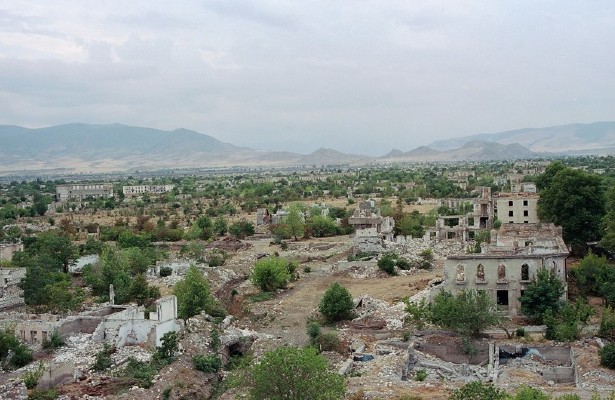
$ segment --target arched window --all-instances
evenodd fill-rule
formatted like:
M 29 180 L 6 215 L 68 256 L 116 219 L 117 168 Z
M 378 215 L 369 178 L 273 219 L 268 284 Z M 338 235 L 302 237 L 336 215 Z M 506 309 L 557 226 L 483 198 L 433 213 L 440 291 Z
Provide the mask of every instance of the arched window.
M 530 280 L 529 275 L 529 265 L 527 264 L 523 264 L 521 268 L 521 280 L 524 281 L 528 281 Z

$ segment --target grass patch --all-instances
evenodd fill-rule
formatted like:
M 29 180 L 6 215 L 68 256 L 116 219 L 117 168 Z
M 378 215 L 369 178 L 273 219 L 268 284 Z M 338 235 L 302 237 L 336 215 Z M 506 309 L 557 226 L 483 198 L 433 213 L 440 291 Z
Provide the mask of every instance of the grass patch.
M 274 298 L 276 294 L 273 292 L 260 292 L 260 293 L 253 295 L 250 297 L 250 301 L 254 303 L 259 302 L 270 300 Z

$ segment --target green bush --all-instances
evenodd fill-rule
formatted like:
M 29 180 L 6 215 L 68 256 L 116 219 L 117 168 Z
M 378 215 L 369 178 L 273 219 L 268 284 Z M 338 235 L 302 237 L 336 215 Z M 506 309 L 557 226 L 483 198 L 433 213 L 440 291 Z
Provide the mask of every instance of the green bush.
M 250 394 L 253 399 L 291 399 L 338 400 L 344 398 L 346 388 L 343 377 L 335 372 L 329 371 L 326 359 L 318 354 L 314 348 L 281 347 L 273 351 L 267 352 L 251 370 L 251 379 L 253 383 Z
M 517 337 L 524 337 L 526 336 L 526 332 L 524 328 L 518 328 L 517 330 L 516 328 L 516 333 L 515 333 Z
M 278 289 L 285 288 L 288 283 L 291 279 L 296 270 L 297 264 L 294 262 L 278 257 L 270 257 L 257 261 L 252 272 L 251 279 L 255 286 L 259 287 L 262 292 L 274 292 Z
M 40 362 L 36 370 L 26 372 L 24 375 L 23 382 L 27 389 L 34 389 L 37 385 L 44 372 L 44 366 L 42 362 Z
M 552 398 L 543 392 L 541 390 L 524 385 L 521 385 L 515 392 L 514 400 L 549 400 Z
M 427 377 L 428 374 L 427 374 L 426 370 L 422 369 L 417 371 L 416 370 L 416 374 L 415 379 L 420 382 L 424 381 Z
M 96 352 L 93 368 L 96 371 L 103 371 L 107 369 L 112 366 L 112 361 L 110 355 L 116 350 L 112 346 L 105 342 L 103 349 L 97 353 Z
M 306 331 L 310 339 L 310 343 L 314 345 L 318 345 L 318 339 L 321 334 L 321 325 L 316 322 L 309 322 L 306 327 Z
M 335 282 L 326 290 L 319 304 L 318 309 L 321 314 L 330 322 L 345 320 L 354 318 L 354 303 L 351 295 L 349 291 L 338 283 Z
M 609 307 L 603 309 L 603 314 L 602 312 L 600 327 L 598 335 L 600 337 L 611 340 L 615 340 L 615 313 L 613 309 Z
M 251 296 L 250 299 L 253 303 L 267 301 L 272 299 L 275 298 L 275 293 L 271 292 L 261 292 Z
M 49 388 L 51 389 L 34 389 L 29 392 L 27 400 L 53 400 L 57 398 L 58 396 L 57 390 L 53 388 Z
M 138 386 L 143 388 L 147 388 L 151 387 L 153 383 L 152 380 L 158 372 L 156 366 L 150 363 L 144 362 L 139 361 L 132 357 L 131 356 L 128 360 L 127 366 L 123 369 L 120 375 L 124 378 L 133 381 Z
M 166 277 L 172 275 L 173 269 L 170 267 L 161 267 L 159 273 L 160 277 Z
M 484 383 L 477 381 L 473 381 L 458 389 L 454 390 L 452 394 L 449 398 L 449 400 L 508 400 L 508 395 L 504 391 L 496 388 L 491 384 Z
M 318 343 L 320 351 L 330 351 L 343 352 L 341 348 L 341 342 L 337 333 L 333 332 L 326 332 L 319 335 L 318 339 Z
M 45 338 L 42 343 L 42 347 L 45 349 L 54 349 L 62 346 L 66 343 L 64 339 L 58 331 L 54 331 L 50 337 L 49 339 Z
M 615 344 L 609 343 L 602 348 L 599 353 L 600 355 L 600 364 L 605 367 L 612 369 L 615 369 Z
M 192 357 L 193 364 L 195 369 L 199 371 L 209 373 L 217 372 L 222 368 L 222 363 L 220 357 L 216 355 L 197 355 Z
M 396 265 L 396 256 L 393 254 L 388 253 L 390 254 L 386 254 L 379 259 L 377 263 L 378 267 L 383 271 L 390 275 L 396 275 L 395 267 Z
M 589 318 L 594 312 L 590 305 L 583 303 L 580 298 L 575 304 L 565 303 L 556 315 L 551 310 L 547 310 L 543 318 L 546 327 L 545 338 L 552 340 L 571 342 L 579 338 L 583 327 L 587 322 Z

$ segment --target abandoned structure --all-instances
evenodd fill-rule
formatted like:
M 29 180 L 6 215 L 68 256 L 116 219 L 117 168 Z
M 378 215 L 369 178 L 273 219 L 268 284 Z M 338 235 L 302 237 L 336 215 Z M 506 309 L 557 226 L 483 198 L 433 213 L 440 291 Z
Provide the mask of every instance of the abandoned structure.
M 496 199 L 496 212 L 497 218 L 504 223 L 538 223 L 537 206 L 539 196 L 534 193 L 525 193 L 520 192 L 516 193 L 504 193 L 499 195 Z
M 114 195 L 113 186 L 109 184 L 69 184 L 65 185 L 60 185 L 56 186 L 56 201 L 61 202 L 72 200 L 82 201 L 88 198 L 112 198 Z
M 166 332 L 181 330 L 181 325 L 177 318 L 177 300 L 175 296 L 166 296 L 156 301 L 156 311 L 147 313 L 142 306 L 118 306 L 110 305 L 91 312 L 69 317 L 61 320 L 58 316 L 48 314 L 25 316 L 27 317 L 16 325 L 15 334 L 23 341 L 30 344 L 41 343 L 55 331 L 66 337 L 81 333 L 92 334 L 94 340 L 109 342 L 118 347 L 129 345 L 145 344 L 151 346 L 160 346 L 162 337 Z
M 475 192 L 479 195 L 472 199 L 446 199 L 439 202 L 438 206 L 445 206 L 451 209 L 460 211 L 460 213 L 455 215 L 443 215 L 438 218 L 435 228 L 428 231 L 429 238 L 437 242 L 447 239 L 456 239 L 464 243 L 473 239 L 476 232 L 483 230 L 488 230 L 493 227 L 494 213 L 494 206 L 490 187 L 477 187 Z M 464 213 L 466 206 L 470 210 Z
M 144 194 L 161 194 L 166 193 L 172 191 L 175 187 L 175 185 L 134 185 L 132 186 L 123 186 L 122 189 L 123 194 L 128 197 L 136 196 L 140 196 Z
M 256 214 L 256 226 L 260 226 L 267 225 L 271 223 L 271 215 L 268 209 L 266 208 L 258 208 Z
M 14 254 L 19 251 L 23 251 L 24 247 L 22 243 L 20 242 L 18 243 L 0 243 L 0 260 L 6 260 L 11 261 L 13 257 Z
M 382 217 L 378 209 L 373 208 L 373 201 L 361 202 L 358 207 L 354 212 L 353 216 L 348 219 L 348 223 L 355 228 L 355 235 L 353 239 L 353 248 L 355 253 L 362 252 L 381 252 L 385 250 L 384 241 L 394 241 L 394 232 L 395 222 L 392 217 Z
M 500 310 L 514 316 L 519 314 L 520 306 L 519 299 L 540 268 L 546 268 L 552 271 L 565 283 L 566 279 L 565 262 L 569 252 L 563 240 L 561 227 L 550 224 L 531 224 L 503 224 L 499 230 L 491 230 L 491 243 L 483 246 L 480 254 L 461 254 L 448 257 L 445 262 L 445 280 L 439 289 L 455 292 L 472 289 L 486 291 L 497 304 Z M 562 297 L 566 298 L 566 291 Z

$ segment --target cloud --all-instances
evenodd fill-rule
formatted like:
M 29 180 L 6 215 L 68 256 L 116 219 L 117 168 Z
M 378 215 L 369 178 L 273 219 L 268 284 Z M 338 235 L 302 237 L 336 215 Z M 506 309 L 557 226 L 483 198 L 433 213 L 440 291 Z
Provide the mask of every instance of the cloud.
M 30 1 L 0 6 L 0 123 L 38 126 L 79 121 L 98 123 L 118 122 L 164 129 L 190 128 L 239 145 L 307 153 L 321 146 L 359 153 L 382 154 L 394 147 L 406 150 L 442 138 L 525 127 L 614 119 L 615 111 L 615 52 L 615 6 L 608 2 L 566 2 L 406 1 L 300 2 L 265 0 L 257 2 L 216 0 L 180 2 L 153 1 L 59 2 Z

